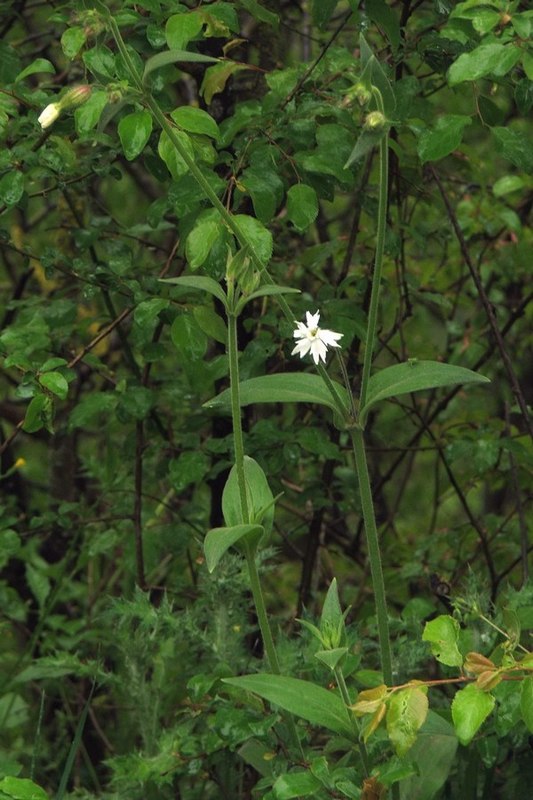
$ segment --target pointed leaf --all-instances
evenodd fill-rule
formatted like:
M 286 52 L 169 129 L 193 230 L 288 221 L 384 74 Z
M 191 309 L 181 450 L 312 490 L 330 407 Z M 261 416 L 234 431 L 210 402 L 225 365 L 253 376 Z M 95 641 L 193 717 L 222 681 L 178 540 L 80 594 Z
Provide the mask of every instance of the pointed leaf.
M 54 74 L 56 70 L 52 63 L 48 60 L 43 58 L 37 58 L 17 75 L 15 79 L 15 83 L 22 81 L 25 78 L 37 73 L 49 73 Z
M 337 408 L 331 395 L 321 378 L 317 375 L 305 373 L 282 373 L 249 379 L 240 384 L 240 402 L 241 406 L 257 403 L 301 402 L 325 405 L 336 412 Z M 228 412 L 231 410 L 230 403 L 230 394 L 229 389 L 224 391 L 216 397 L 204 403 L 204 407 Z M 347 403 L 346 391 L 344 387 L 333 381 L 334 386 L 343 402 Z
M 261 537 L 265 531 L 261 525 L 245 524 L 240 524 L 232 527 L 224 527 L 212 529 L 207 533 L 204 542 L 204 551 L 208 570 L 211 574 L 226 551 L 244 537 L 248 535 Z
M 241 689 L 254 693 L 289 712 L 306 720 L 312 724 L 324 727 L 350 739 L 354 739 L 354 732 L 349 719 L 347 710 L 341 698 L 334 693 L 312 683 L 291 677 L 264 673 L 233 678 L 225 678 L 223 682 Z
M 248 295 L 243 295 L 240 299 L 236 306 L 235 312 L 238 316 L 247 303 L 254 299 L 265 296 L 270 296 L 300 293 L 301 290 L 297 289 L 269 284 L 271 285 L 265 285 L 254 291 Z
M 192 133 L 203 134 L 218 140 L 220 134 L 217 123 L 206 111 L 192 106 L 181 106 L 173 111 L 170 115 L 175 123 L 186 131 Z
M 147 60 L 142 79 L 144 85 L 150 74 L 154 71 L 173 63 L 180 62 L 205 62 L 218 63 L 219 59 L 210 56 L 184 50 L 180 49 L 172 49 L 153 56 Z
M 210 293 L 222 302 L 225 307 L 227 306 L 226 297 L 222 288 L 216 281 L 211 278 L 202 276 L 181 276 L 181 277 L 165 279 L 161 279 L 162 282 L 178 285 Z
M 490 382 L 488 378 L 463 367 L 438 362 L 413 359 L 408 362 L 395 365 L 388 367 L 373 375 L 369 381 L 367 400 L 365 406 L 361 411 L 361 423 L 366 419 L 369 409 L 379 401 L 407 393 L 456 384 L 485 383 Z
M 118 125 L 118 133 L 125 156 L 128 161 L 134 160 L 143 150 L 150 137 L 152 129 L 152 116 L 146 111 L 139 111 L 127 115 L 121 119 Z
M 314 221 L 318 214 L 318 201 L 316 191 L 310 186 L 302 183 L 291 186 L 287 193 L 287 217 L 293 224 L 298 231 L 303 231 L 309 227 Z
M 452 703 L 452 718 L 459 741 L 465 746 L 469 744 L 485 720 L 494 708 L 495 698 L 472 684 L 457 692 Z
M 342 647 L 333 649 L 317 651 L 314 655 L 316 659 L 317 659 L 327 666 L 333 672 L 348 651 L 348 647 Z

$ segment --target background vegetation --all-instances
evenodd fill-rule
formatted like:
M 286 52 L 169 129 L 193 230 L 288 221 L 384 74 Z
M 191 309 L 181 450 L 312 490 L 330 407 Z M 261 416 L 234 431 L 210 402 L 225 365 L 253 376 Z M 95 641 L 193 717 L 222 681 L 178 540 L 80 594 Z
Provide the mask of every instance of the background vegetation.
M 378 798 L 388 789 L 407 798 L 514 799 L 528 794 L 532 779 L 533 679 L 500 680 L 517 655 L 531 649 L 533 590 L 529 575 L 533 451 L 528 405 L 533 395 L 531 280 L 533 13 L 525 2 L 272 0 L 25 3 L 0 2 L 0 258 L 1 306 L 0 797 L 40 797 L 30 779 L 57 798 Z M 227 331 L 219 298 L 159 279 L 195 274 L 224 284 L 227 256 L 239 249 L 232 232 L 206 194 L 205 185 L 236 219 L 275 282 L 302 292 L 288 297 L 295 321 L 319 309 L 324 326 L 342 333 L 342 354 L 354 392 L 360 388 L 376 242 L 379 184 L 378 147 L 384 124 L 372 128 L 364 107 L 361 32 L 382 68 L 373 74 L 385 101 L 390 163 L 381 298 L 374 371 L 412 359 L 448 362 L 487 375 L 491 385 L 449 386 L 394 398 L 370 409 L 365 435 L 389 609 L 395 685 L 460 677 L 465 654 L 474 651 L 490 660 L 487 696 L 495 701 L 493 713 L 464 736 L 450 713 L 456 683 L 431 688 L 432 718 L 405 753 L 382 726 L 368 738 L 372 777 L 363 770 L 357 749 L 297 710 L 301 754 L 290 751 L 291 721 L 274 705 L 220 679 L 266 670 L 245 562 L 230 549 L 210 575 L 202 546 L 208 529 L 223 526 L 221 495 L 234 459 L 231 417 L 206 403 L 228 386 Z M 383 684 L 367 546 L 349 437 L 326 405 L 273 403 L 243 408 L 244 450 L 262 466 L 277 502 L 272 537 L 257 557 L 282 673 L 334 690 L 329 665 L 314 657 L 318 642 L 297 617 L 316 624 L 334 576 L 346 616 L 344 671 L 350 697 Z M 315 370 L 311 360 L 291 357 L 293 329 L 273 297 L 250 300 L 238 320 L 241 379 Z M 456 621 L 449 634 L 462 656 L 451 664 L 422 638 L 425 623 L 447 614 Z M 199 170 L 203 186 L 159 127 L 157 108 L 172 122 L 183 149 Z M 56 121 L 42 129 L 37 119 L 47 105 L 60 102 Z M 342 383 L 341 363 L 328 354 L 328 373 Z M 127 45 L 121 54 L 115 28 Z

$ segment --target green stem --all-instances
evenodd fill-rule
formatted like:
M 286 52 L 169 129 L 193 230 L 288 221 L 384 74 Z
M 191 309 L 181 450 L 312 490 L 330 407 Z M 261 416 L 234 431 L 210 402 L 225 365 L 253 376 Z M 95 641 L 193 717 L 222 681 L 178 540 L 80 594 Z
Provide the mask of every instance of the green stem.
M 334 670 L 336 681 L 349 714 L 352 726 L 358 738 L 358 745 L 364 770 L 366 776 L 370 776 L 370 764 L 366 747 L 363 741 L 359 740 L 360 734 L 360 730 L 358 721 L 350 707 L 352 703 L 345 681 L 343 673 L 341 668 L 338 665 Z
M 244 447 L 241 420 L 240 395 L 240 389 L 238 359 L 237 328 L 237 317 L 232 313 L 228 313 L 228 350 L 231 405 L 233 429 L 235 462 L 240 496 L 242 516 L 245 524 L 250 521 L 246 488 L 246 483 L 244 469 Z
M 378 313 L 385 238 L 388 186 L 388 136 L 386 132 L 379 144 L 379 195 L 375 258 L 372 283 L 363 366 L 359 408 L 363 409 L 365 405 L 375 344 Z M 375 94 L 379 110 L 384 113 L 383 103 L 379 91 L 375 90 Z
M 366 455 L 362 430 L 353 428 L 350 432 L 355 459 L 363 514 L 375 601 L 383 678 L 386 685 L 391 686 L 393 682 L 392 662 L 385 588 L 381 561 L 381 557 Z

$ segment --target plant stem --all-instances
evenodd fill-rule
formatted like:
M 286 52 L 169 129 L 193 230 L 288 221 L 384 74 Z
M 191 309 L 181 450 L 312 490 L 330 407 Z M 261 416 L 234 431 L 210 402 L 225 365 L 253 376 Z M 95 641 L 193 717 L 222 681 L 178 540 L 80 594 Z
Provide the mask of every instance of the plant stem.
M 390 686 L 393 682 L 393 674 L 386 597 L 379 543 L 365 449 L 362 429 L 353 429 L 350 431 L 356 465 L 368 550 L 375 601 L 381 659 L 384 683 Z
M 365 407 L 375 342 L 379 303 L 385 237 L 388 187 L 388 134 L 385 133 L 379 144 L 379 194 L 375 257 L 367 329 L 367 334 L 365 346 L 360 397 L 360 410 Z M 384 113 L 383 103 L 379 90 L 374 90 L 379 110 Z
M 228 315 L 228 352 L 230 385 L 231 405 L 233 429 L 235 463 L 236 467 L 243 522 L 245 524 L 250 521 L 246 488 L 246 483 L 244 469 L 244 446 L 241 419 L 239 374 L 238 359 L 237 328 L 237 318 L 231 311 Z
M 346 684 L 342 670 L 338 665 L 334 670 L 335 678 L 344 702 L 347 707 L 351 722 L 358 739 L 358 745 L 364 770 L 366 776 L 369 776 L 370 772 L 370 765 L 367 751 L 364 742 L 359 740 L 360 730 L 358 721 L 350 707 L 352 703 Z

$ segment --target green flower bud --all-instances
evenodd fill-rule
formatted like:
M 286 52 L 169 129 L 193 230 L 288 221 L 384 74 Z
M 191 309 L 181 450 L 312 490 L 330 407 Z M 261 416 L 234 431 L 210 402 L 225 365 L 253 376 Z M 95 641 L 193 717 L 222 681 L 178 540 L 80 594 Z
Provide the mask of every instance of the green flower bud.
M 369 131 L 373 131 L 377 132 L 386 127 L 387 121 L 384 115 L 379 111 L 371 111 L 367 116 L 364 123 L 364 128 Z

